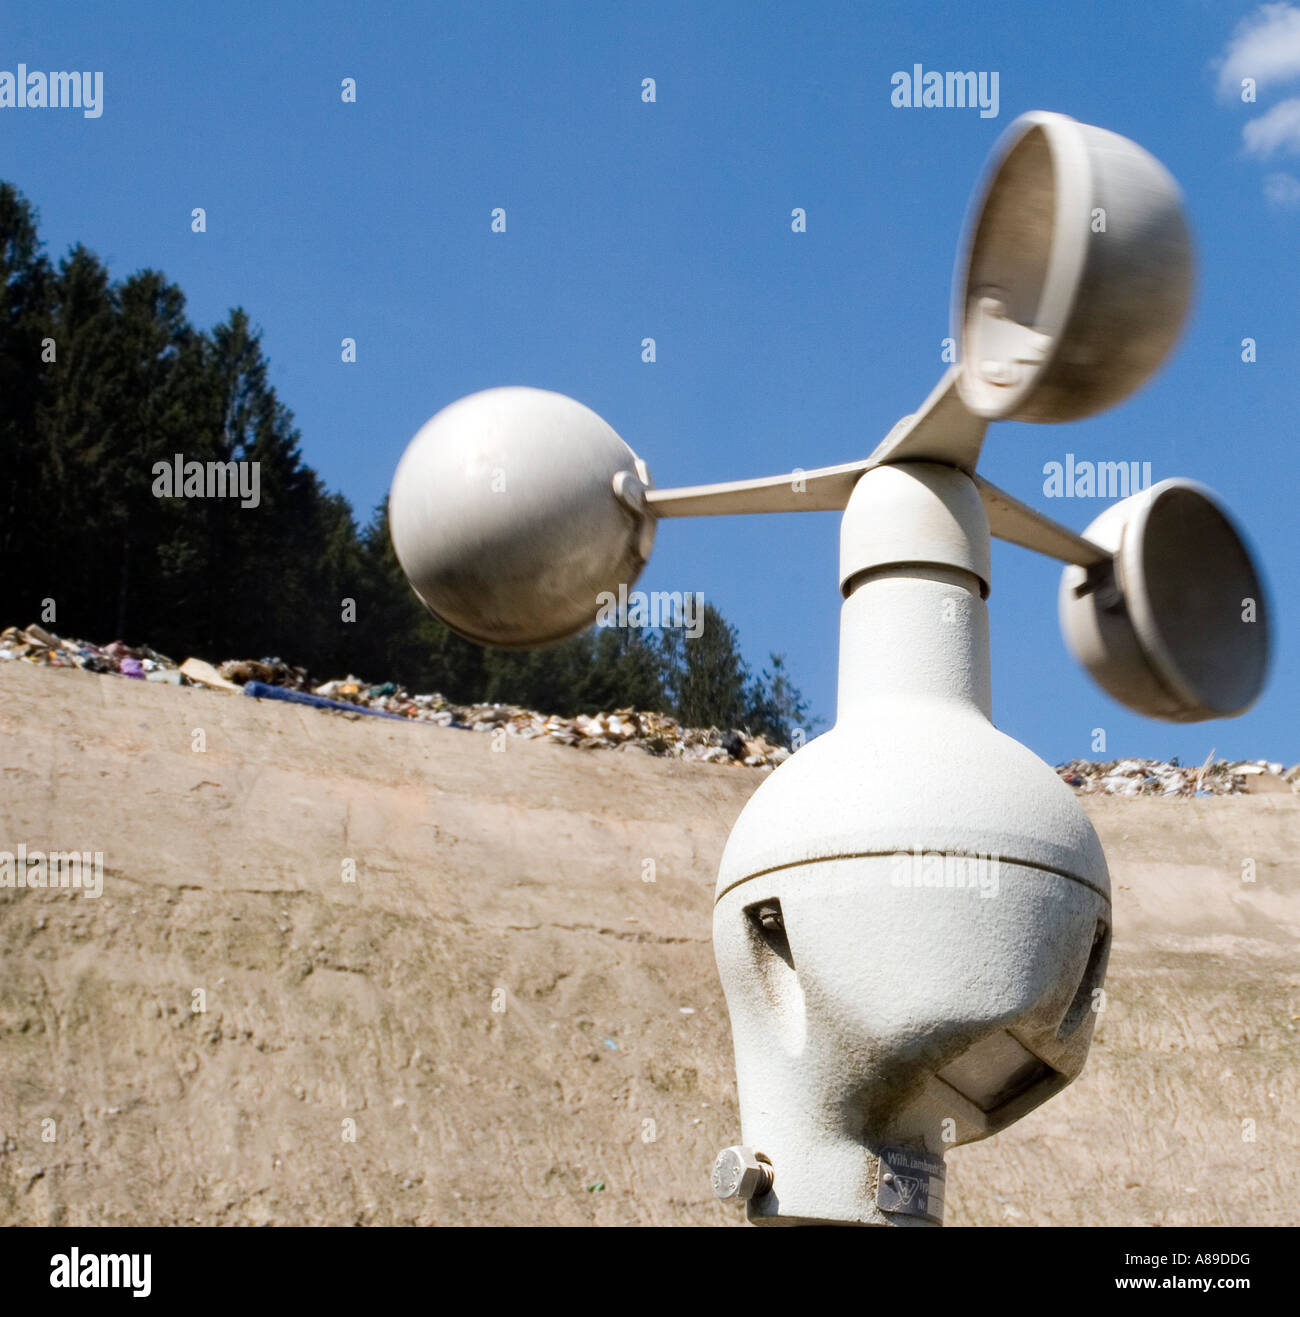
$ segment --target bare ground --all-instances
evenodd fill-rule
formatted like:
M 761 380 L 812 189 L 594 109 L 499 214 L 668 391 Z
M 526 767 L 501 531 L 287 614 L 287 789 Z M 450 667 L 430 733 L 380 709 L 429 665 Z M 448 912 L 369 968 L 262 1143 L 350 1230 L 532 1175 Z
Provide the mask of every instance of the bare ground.
M 0 665 L 0 848 L 102 850 L 104 895 L 0 889 L 0 1222 L 42 1224 L 246 1223 L 738 1224 L 741 1213 L 713 1201 L 706 1172 L 716 1149 L 739 1138 L 727 1021 L 709 942 L 713 878 L 730 823 L 762 777 L 755 771 L 516 741 L 496 753 L 492 737 L 14 663 Z M 1300 1016 L 1300 797 L 1289 794 L 1191 800 L 1089 798 L 1111 864 L 1117 923 L 1106 999 L 1089 1063 L 1077 1083 L 1002 1135 L 949 1154 L 949 1225 L 1296 1223 L 1300 1218 L 1297 1033 Z

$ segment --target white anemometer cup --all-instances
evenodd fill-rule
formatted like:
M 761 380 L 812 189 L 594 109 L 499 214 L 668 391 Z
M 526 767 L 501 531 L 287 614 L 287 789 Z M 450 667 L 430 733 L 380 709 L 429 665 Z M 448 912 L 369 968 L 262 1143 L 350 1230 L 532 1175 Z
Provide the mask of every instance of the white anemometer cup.
M 1129 140 L 1054 114 L 1020 117 L 1004 135 L 973 210 L 954 286 L 953 313 L 962 359 L 866 458 L 830 468 L 706 486 L 656 491 L 644 464 L 605 422 L 571 398 L 527 388 L 486 390 L 444 408 L 414 438 L 395 474 L 389 510 L 396 554 L 420 599 L 457 632 L 488 645 L 534 647 L 591 625 L 602 593 L 633 583 L 649 555 L 660 518 L 841 509 L 841 641 L 837 723 L 768 776 L 741 812 L 721 860 L 714 914 L 714 948 L 733 1028 L 743 1141 L 719 1154 L 712 1177 L 719 1198 L 743 1199 L 754 1223 L 940 1224 L 946 1149 L 997 1132 L 1070 1083 L 1086 1059 L 1110 944 L 1111 908 L 1106 860 L 1088 817 L 1052 768 L 992 725 L 988 638 L 990 534 L 1065 561 L 1059 608 L 1068 646 L 1107 693 L 1148 716 L 1179 721 L 1238 715 L 1257 698 L 1267 673 L 1269 628 L 1261 580 L 1240 535 L 1208 489 L 1173 479 L 1111 507 L 1080 536 L 988 484 L 975 470 L 990 420 L 1067 421 L 1094 414 L 1137 389 L 1168 355 L 1187 311 L 1193 262 L 1177 186 L 1159 163 Z
M 1210 490 L 1190 480 L 1169 479 L 1111 506 L 1086 529 L 1086 537 L 1110 551 L 1112 558 L 1089 569 L 1072 565 L 1063 571 L 1059 599 L 1061 628 L 1070 651 L 1110 696 L 1141 714 L 1168 721 L 1193 721 L 1238 716 L 1251 706 L 1262 687 L 1268 663 L 1269 625 L 1262 583 L 1240 533 Z
M 1091 415 L 1122 400 L 1147 379 L 1169 352 L 1183 323 L 1191 292 L 1192 258 L 1179 189 L 1169 172 L 1153 157 L 1130 140 L 1057 114 L 1031 113 L 1015 121 L 998 144 L 963 257 L 962 274 L 955 287 L 954 330 L 962 347 L 961 397 L 971 412 L 988 420 L 1063 422 Z
M 396 556 L 418 597 L 448 627 L 476 643 L 503 648 L 527 648 L 547 644 L 594 624 L 599 593 L 634 583 L 651 552 L 656 520 L 629 510 L 643 505 L 648 471 L 624 441 L 595 413 L 570 397 L 538 389 L 514 387 L 485 390 L 453 402 L 425 424 L 409 444 L 395 475 L 389 501 L 390 528 Z

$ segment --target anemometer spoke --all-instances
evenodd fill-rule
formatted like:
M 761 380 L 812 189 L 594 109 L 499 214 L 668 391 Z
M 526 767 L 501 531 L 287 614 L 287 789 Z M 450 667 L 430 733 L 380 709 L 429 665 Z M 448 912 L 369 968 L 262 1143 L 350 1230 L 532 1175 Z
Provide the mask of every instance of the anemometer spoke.
M 651 511 L 658 517 L 675 517 L 843 510 L 858 478 L 871 464 L 867 459 L 855 462 L 808 471 L 795 470 L 786 474 L 716 484 L 647 491 L 646 498 Z
M 895 462 L 934 461 L 973 472 L 988 422 L 969 413 L 958 393 L 959 367 L 948 371 L 916 413 L 903 417 L 866 459 L 840 465 L 749 480 L 647 491 L 647 503 L 658 517 L 706 516 L 844 510 L 858 477 L 874 466 Z
M 974 479 L 989 520 L 990 533 L 997 538 L 1032 550 L 1066 563 L 1087 567 L 1106 560 L 1111 556 L 1106 550 L 1053 521 L 976 474 Z

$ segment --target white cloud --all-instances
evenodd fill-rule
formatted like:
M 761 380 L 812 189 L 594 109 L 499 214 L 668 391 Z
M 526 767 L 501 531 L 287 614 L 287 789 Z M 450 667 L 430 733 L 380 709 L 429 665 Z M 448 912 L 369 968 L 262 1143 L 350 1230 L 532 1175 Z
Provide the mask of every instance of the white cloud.
M 1289 174 L 1281 173 L 1267 175 L 1264 181 L 1264 190 L 1266 198 L 1275 205 L 1286 208 L 1300 207 L 1300 180 Z
M 1287 3 L 1267 3 L 1240 22 L 1219 61 L 1218 91 L 1222 97 L 1240 97 L 1242 78 L 1253 78 L 1257 88 L 1300 78 L 1300 8 Z
M 1243 126 L 1243 140 L 1246 150 L 1250 154 L 1265 158 L 1280 149 L 1300 154 L 1300 98 L 1291 98 L 1278 103 L 1263 115 L 1252 120 Z

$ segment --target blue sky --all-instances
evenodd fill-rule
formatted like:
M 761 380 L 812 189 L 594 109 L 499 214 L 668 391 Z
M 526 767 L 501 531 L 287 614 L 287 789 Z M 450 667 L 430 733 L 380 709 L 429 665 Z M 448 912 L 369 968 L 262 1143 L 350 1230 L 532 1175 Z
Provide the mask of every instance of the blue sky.
M 1272 590 L 1276 643 L 1271 684 L 1254 711 L 1234 721 L 1170 727 L 1129 713 L 1103 695 L 1065 653 L 1056 622 L 1057 563 L 995 543 L 991 606 L 995 721 L 1050 761 L 1089 756 L 1093 728 L 1107 730 L 1107 755 L 1299 759 L 1297 630 L 1289 575 L 1296 558 L 1297 385 L 1300 363 L 1300 8 L 1194 2 L 1088 4 L 572 3 L 77 5 L 8 0 L 0 36 L 0 69 L 103 70 L 104 113 L 0 109 L 0 171 L 36 204 L 51 255 L 84 240 L 119 277 L 152 265 L 184 288 L 194 323 L 208 327 L 242 304 L 261 328 L 278 390 L 297 416 L 305 459 L 367 517 L 416 428 L 455 397 L 495 384 L 531 384 L 571 394 L 596 410 L 649 462 L 659 486 L 741 478 L 862 457 L 941 375 L 953 266 L 969 196 L 996 137 L 1021 111 L 1053 109 L 1131 136 L 1164 161 L 1184 188 L 1200 264 L 1194 312 L 1174 358 L 1139 394 L 1108 414 L 1066 426 L 992 426 L 980 472 L 1079 531 L 1102 509 L 1100 500 L 1044 500 L 1043 464 L 1064 458 L 1151 461 L 1154 478 L 1189 475 L 1217 488 L 1251 534 Z M 833 720 L 838 624 L 836 514 L 665 522 L 642 587 L 702 591 L 738 628 L 751 661 L 780 650 L 826 725 Z M 926 69 L 998 71 L 1000 114 L 891 106 L 891 74 L 919 63 Z M 1258 102 L 1243 105 L 1232 78 L 1259 64 Z M 492 208 L 507 209 L 507 233 L 490 232 Z M 340 362 L 342 338 L 357 339 L 357 363 Z M 193 207 L 206 208 L 207 233 L 190 232 Z M 807 210 L 807 233 L 791 233 L 792 208 Z M 1242 338 L 1257 340 L 1257 362 L 1241 362 Z M 356 78 L 356 104 L 341 101 L 343 78 Z M 642 78 L 656 79 L 656 103 L 641 101 Z M 640 360 L 645 336 L 656 338 L 657 362 Z

